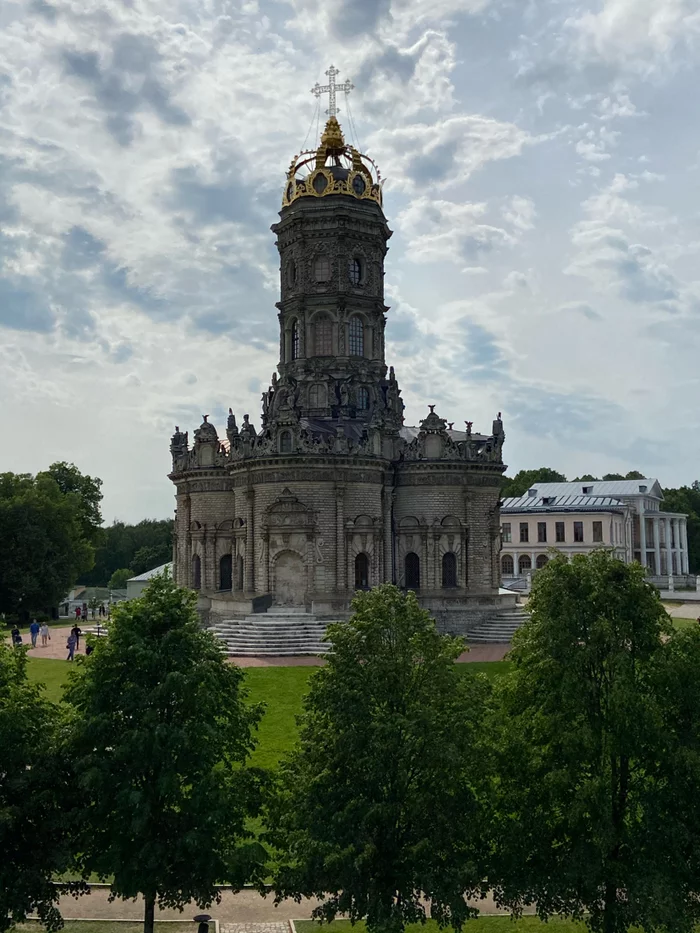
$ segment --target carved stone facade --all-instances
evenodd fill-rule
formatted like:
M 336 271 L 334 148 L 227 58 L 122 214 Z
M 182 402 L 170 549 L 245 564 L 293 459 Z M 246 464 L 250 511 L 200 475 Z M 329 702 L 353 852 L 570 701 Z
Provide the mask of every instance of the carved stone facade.
M 358 168 L 359 153 L 346 147 L 335 118 L 330 119 L 320 147 L 304 162 L 292 163 L 279 220 L 273 227 L 280 256 L 281 300 L 277 303 L 280 334 L 280 363 L 263 398 L 260 428 L 255 427 L 246 413 L 240 425 L 230 408 L 224 440 L 205 416 L 190 446 L 188 434 L 176 429 L 171 441 L 172 480 L 178 490 L 174 560 L 176 582 L 200 589 L 202 609 L 230 619 L 271 605 L 305 607 L 320 617 L 343 617 L 355 590 L 388 581 L 416 590 L 424 604 L 439 617 L 495 603 L 499 595 L 499 490 L 504 432 L 499 414 L 489 435 L 454 430 L 431 409 L 418 428 L 404 427 L 403 404 L 395 372 L 385 364 L 386 307 L 383 296 L 384 261 L 391 234 L 381 207 L 381 191 L 367 169 Z M 336 179 L 335 186 L 315 184 L 318 174 Z M 313 171 L 300 179 L 296 168 L 311 163 Z

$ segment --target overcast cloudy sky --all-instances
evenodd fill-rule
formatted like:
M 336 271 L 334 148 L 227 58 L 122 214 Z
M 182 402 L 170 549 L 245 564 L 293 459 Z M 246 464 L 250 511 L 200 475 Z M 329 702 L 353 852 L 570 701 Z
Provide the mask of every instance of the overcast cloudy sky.
M 356 86 L 350 101 L 361 146 L 379 162 L 385 181 L 385 211 L 394 233 L 387 262 L 388 352 L 403 388 L 408 423 L 417 423 L 432 402 L 449 421 L 473 420 L 480 430 L 502 409 L 509 471 L 546 464 L 568 473 L 640 470 L 672 486 L 700 477 L 700 121 L 700 0 L 178 0 L 1 0 L 0 22 L 0 470 L 35 471 L 60 458 L 104 479 L 106 520 L 168 516 L 173 509 L 168 444 L 175 423 L 192 431 L 206 411 L 221 431 L 228 405 L 259 423 L 259 397 L 277 361 L 277 262 L 270 225 L 275 220 L 289 159 L 317 132 L 311 88 L 332 61 Z M 340 120 L 348 130 L 348 109 L 340 98 Z

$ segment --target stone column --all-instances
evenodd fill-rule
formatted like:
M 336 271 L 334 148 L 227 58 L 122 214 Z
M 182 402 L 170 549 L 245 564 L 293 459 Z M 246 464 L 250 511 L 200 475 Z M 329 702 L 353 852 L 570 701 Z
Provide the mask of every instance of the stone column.
M 383 494 L 383 580 L 379 582 L 395 582 L 393 571 L 393 544 L 392 521 L 392 515 L 393 493 L 391 488 L 385 487 Z
M 513 556 L 514 572 L 514 577 L 519 577 L 519 553 L 515 550 L 512 555 Z
M 689 573 L 689 554 L 688 549 L 687 526 L 687 519 L 681 519 L 681 541 L 683 549 L 683 567 L 682 571 L 685 575 Z
M 647 544 L 646 539 L 645 512 L 643 500 L 639 500 L 639 519 L 640 541 L 640 562 L 643 567 L 647 566 L 646 550 Z
M 654 568 L 655 575 L 661 575 L 661 561 L 660 538 L 660 531 L 659 524 L 660 520 L 658 516 L 653 516 L 653 539 L 655 554 L 655 570 Z
M 681 572 L 680 554 L 679 545 L 680 545 L 679 538 L 678 518 L 673 518 L 671 519 L 673 535 L 673 551 L 676 558 L 675 569 L 675 574 L 680 574 Z
M 421 528 L 421 561 L 419 587 L 421 589 L 430 589 L 432 584 L 429 561 L 428 548 L 428 538 L 429 532 L 427 528 Z
M 262 573 L 262 591 L 265 593 L 269 593 L 270 589 L 269 570 L 269 531 L 266 531 L 264 535 L 265 536 L 260 538 L 262 543 L 261 550 L 262 555 L 261 560 L 262 565 L 261 569 Z
M 254 520 L 254 502 L 255 494 L 253 488 L 249 488 L 246 492 L 246 542 L 245 565 L 245 594 L 252 595 L 255 591 L 254 571 L 255 553 Z
M 336 589 L 342 591 L 347 588 L 345 566 L 345 530 L 344 507 L 345 485 L 339 484 L 335 487 L 336 503 Z
M 665 524 L 665 534 L 666 542 L 665 540 L 666 558 L 666 573 L 670 575 L 672 572 L 672 560 L 671 537 L 671 520 L 667 516 L 664 520 Z

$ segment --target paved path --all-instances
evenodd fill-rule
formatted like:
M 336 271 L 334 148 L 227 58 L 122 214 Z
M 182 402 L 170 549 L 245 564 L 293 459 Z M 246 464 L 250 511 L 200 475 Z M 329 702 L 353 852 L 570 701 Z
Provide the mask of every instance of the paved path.
M 305 899 L 299 905 L 293 900 L 283 901 L 278 907 L 274 907 L 274 896 L 270 894 L 265 899 L 254 890 L 246 889 L 236 894 L 228 890 L 222 891 L 221 902 L 210 907 L 205 911 L 222 924 L 221 933 L 242 933 L 246 930 L 256 933 L 257 928 L 251 928 L 250 924 L 265 924 L 265 929 L 260 928 L 260 933 L 281 933 L 281 927 L 291 919 L 308 919 L 318 901 Z M 143 903 L 141 898 L 134 901 L 109 901 L 109 887 L 92 887 L 90 893 L 76 899 L 69 895 L 60 897 L 59 908 L 64 919 L 141 919 L 143 915 Z M 178 920 L 189 919 L 202 912 L 193 902 L 181 913 L 175 910 L 156 910 L 156 920 Z M 492 899 L 488 897 L 482 901 L 474 902 L 481 912 L 487 914 L 500 913 Z M 231 924 L 230 932 L 224 925 Z M 268 930 L 267 925 L 276 925 Z

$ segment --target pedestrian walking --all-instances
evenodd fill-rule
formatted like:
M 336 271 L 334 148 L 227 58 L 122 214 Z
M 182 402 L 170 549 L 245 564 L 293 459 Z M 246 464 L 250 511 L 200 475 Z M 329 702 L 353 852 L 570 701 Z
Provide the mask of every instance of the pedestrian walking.
M 81 617 L 81 608 L 78 606 L 76 606 L 75 611 L 75 617 L 78 621 Z
M 88 618 L 88 608 L 87 603 L 83 603 L 81 613 L 81 617 L 83 622 L 86 622 Z
M 79 651 L 79 640 L 82 633 L 82 629 L 76 623 L 71 630 L 71 635 L 75 636 L 75 646 Z
M 11 631 L 12 643 L 14 647 L 22 645 L 22 639 L 21 634 L 18 627 L 15 625 Z
M 50 633 L 48 624 L 45 620 L 41 625 L 40 631 L 42 642 L 42 646 L 46 646 L 50 640 Z
M 30 626 L 30 632 L 31 642 L 32 648 L 36 648 L 37 644 L 37 640 L 40 630 L 40 626 L 37 620 L 34 618 Z
M 73 661 L 76 647 L 76 637 L 72 629 L 67 640 L 66 646 L 68 650 L 68 654 L 67 661 Z

